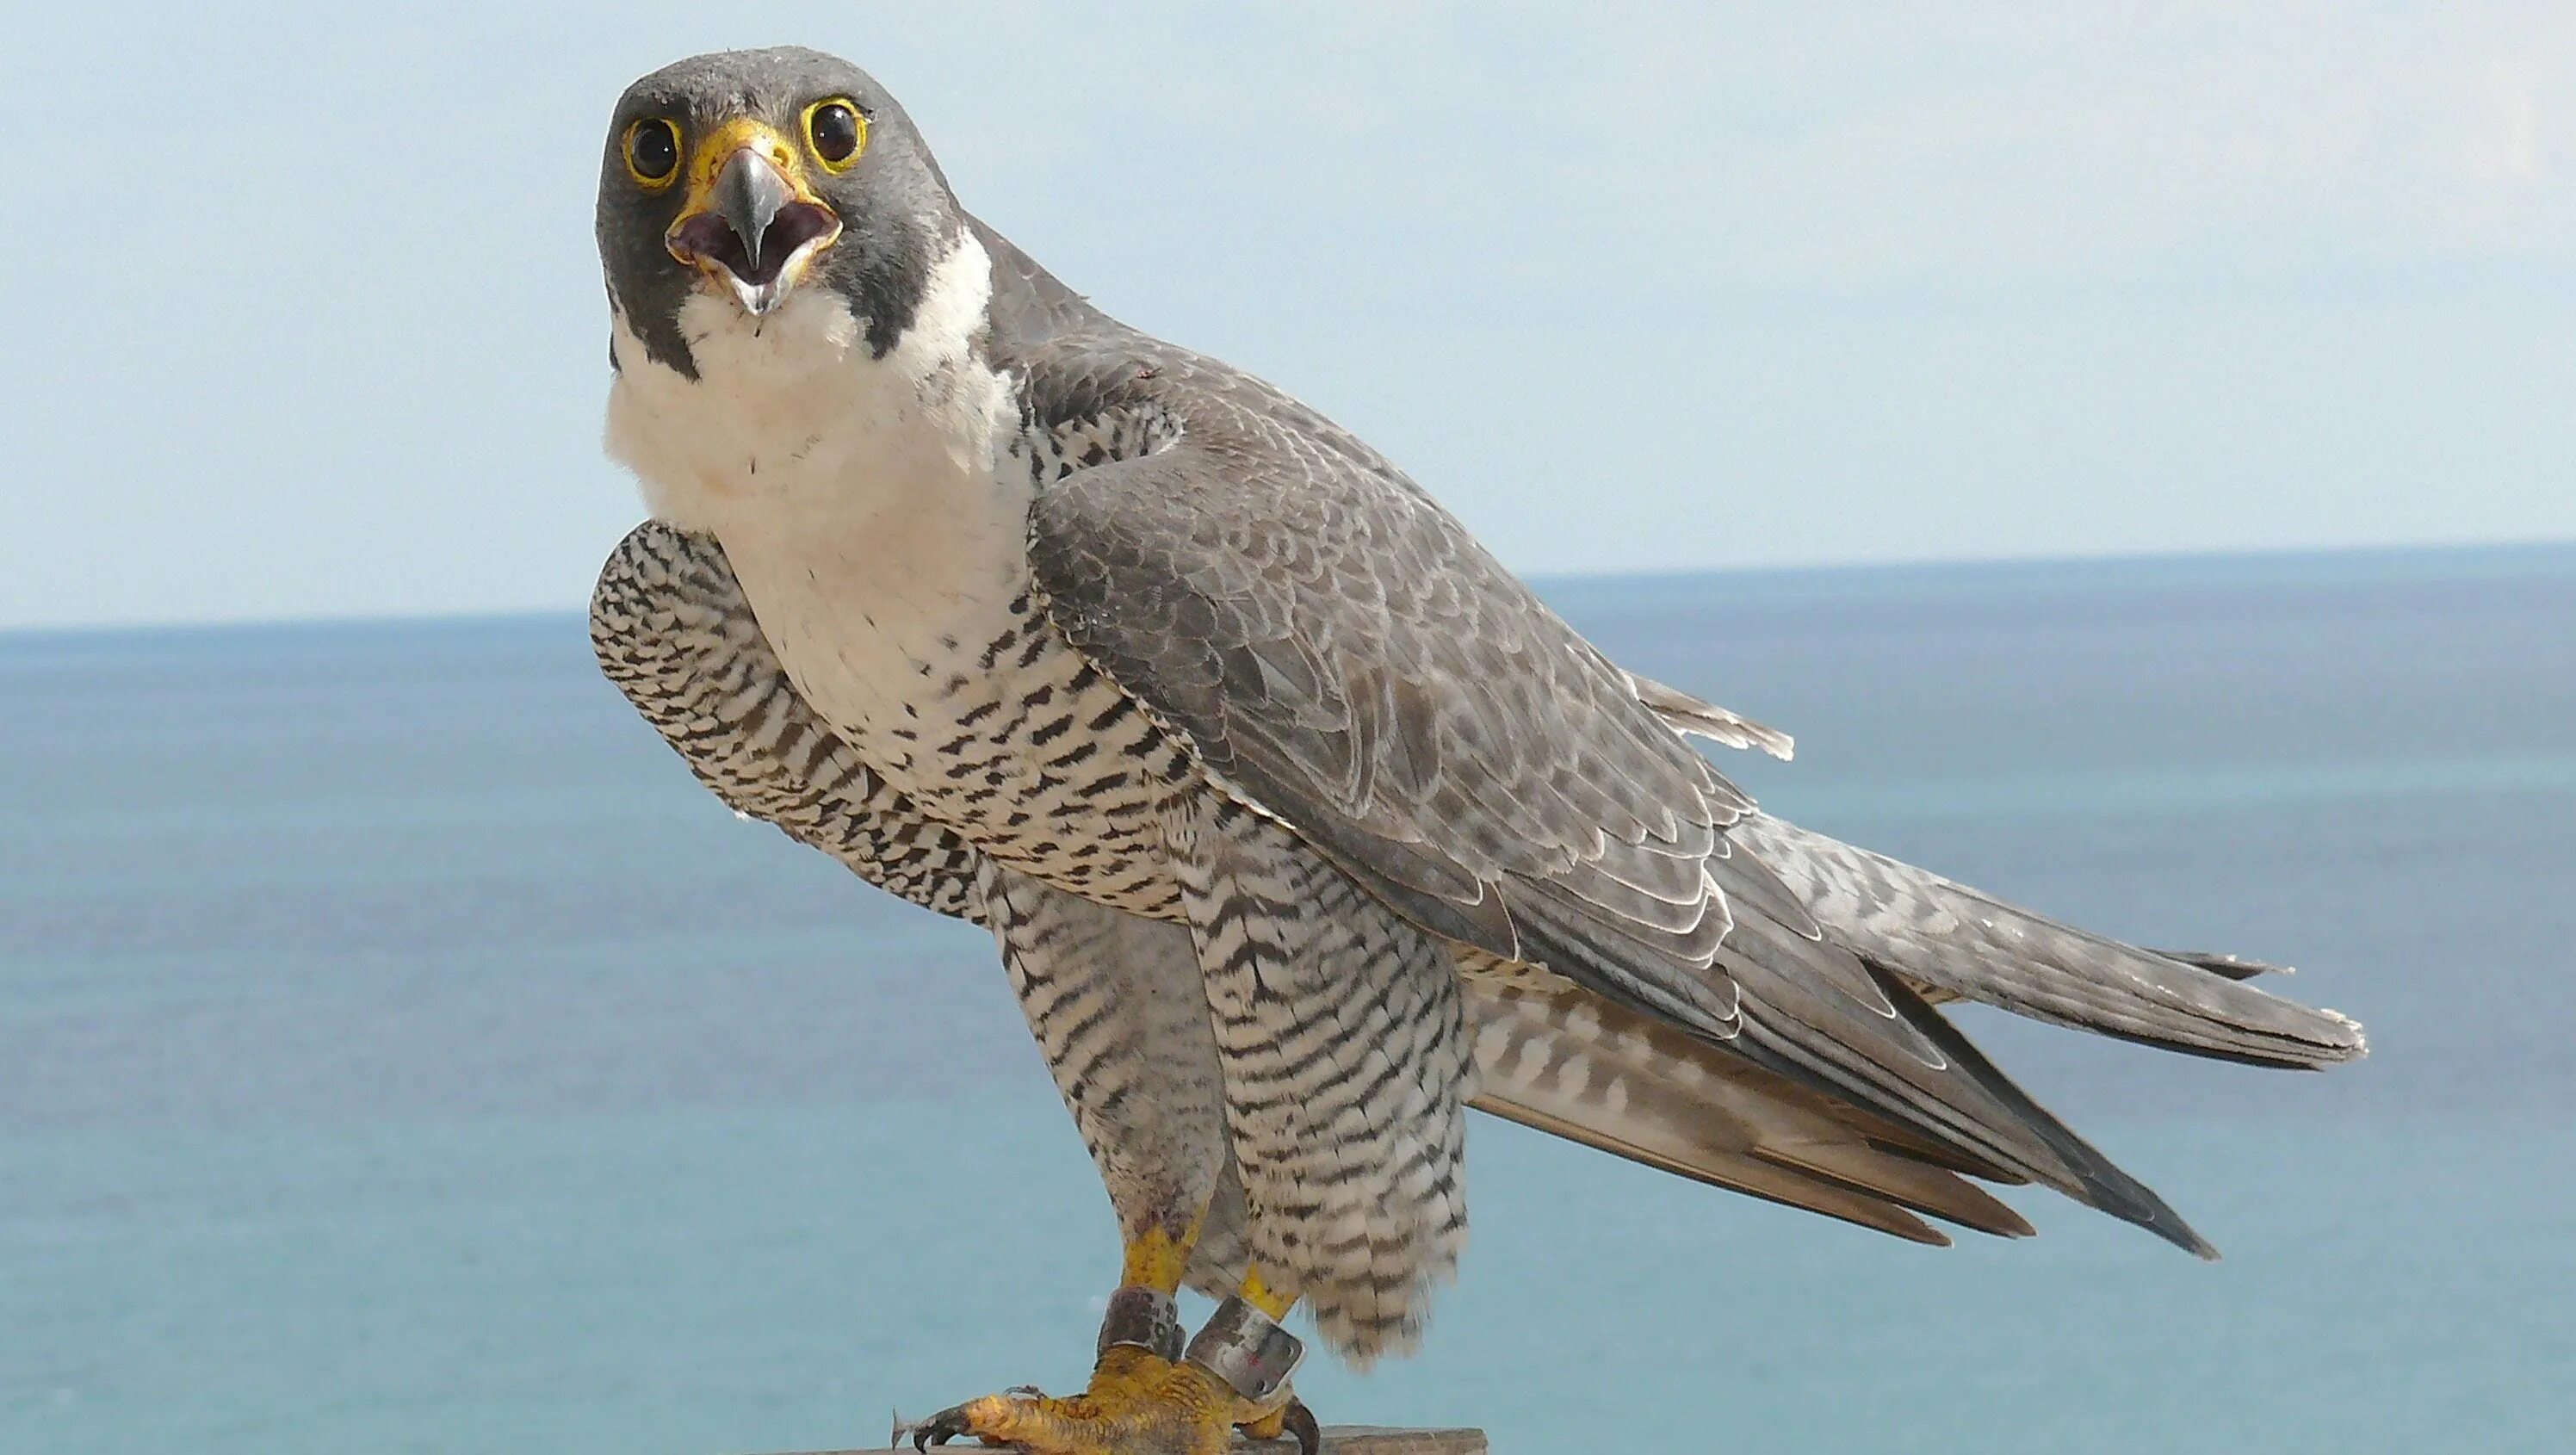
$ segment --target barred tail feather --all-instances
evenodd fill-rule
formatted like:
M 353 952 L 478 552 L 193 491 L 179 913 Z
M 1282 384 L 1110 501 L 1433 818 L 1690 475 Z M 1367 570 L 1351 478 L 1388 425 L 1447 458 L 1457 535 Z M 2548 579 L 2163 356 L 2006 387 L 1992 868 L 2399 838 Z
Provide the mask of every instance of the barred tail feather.
M 1461 955 L 1479 1087 L 1474 1107 L 1661 1170 L 1923 1243 L 1948 1244 L 1948 1237 L 1922 1220 L 1927 1216 L 1998 1236 L 2028 1236 L 2033 1229 L 2020 1215 L 1930 1156 L 1918 1155 L 1910 1137 L 1703 1040 L 1550 977 L 1499 964 L 1473 952 Z

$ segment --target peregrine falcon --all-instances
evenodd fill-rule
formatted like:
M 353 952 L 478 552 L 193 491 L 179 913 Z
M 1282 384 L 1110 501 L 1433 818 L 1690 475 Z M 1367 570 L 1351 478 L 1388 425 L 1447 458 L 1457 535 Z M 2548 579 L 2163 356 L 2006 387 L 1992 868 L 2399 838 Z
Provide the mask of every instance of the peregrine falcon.
M 1110 318 L 961 206 L 918 130 L 868 73 L 823 53 L 784 49 L 694 57 L 635 82 L 608 127 L 596 224 L 613 321 L 607 448 L 637 476 L 651 515 L 611 556 L 593 599 L 592 634 L 604 670 L 715 794 L 911 901 L 985 925 L 1107 1191 L 1125 1247 L 1084 1393 L 986 1395 L 918 1425 L 916 1443 L 967 1434 L 1049 1455 L 1222 1449 L 1234 1431 L 1312 1433 L 1289 1382 L 1303 1346 L 1280 1322 L 1303 1303 L 1321 1340 L 1357 1364 L 1412 1346 L 1465 1243 L 1464 1112 L 1472 1106 L 1674 1173 L 1929 1244 L 1948 1241 L 1926 1218 L 2006 1237 L 2032 1228 L 1977 1183 L 2040 1183 L 2207 1257 L 2213 1252 L 2170 1207 L 2033 1101 L 1934 1007 L 1962 999 L 2145 1044 L 2259 1065 L 2311 1069 L 2362 1055 L 2360 1027 L 2245 985 L 2254 963 L 2121 945 L 1765 814 L 1685 738 L 1788 755 L 1786 736 L 1621 668 L 1557 617 L 1394 464 L 1283 390 Z M 1184 1283 L 1220 1301 L 1185 1342 L 1173 1298 Z

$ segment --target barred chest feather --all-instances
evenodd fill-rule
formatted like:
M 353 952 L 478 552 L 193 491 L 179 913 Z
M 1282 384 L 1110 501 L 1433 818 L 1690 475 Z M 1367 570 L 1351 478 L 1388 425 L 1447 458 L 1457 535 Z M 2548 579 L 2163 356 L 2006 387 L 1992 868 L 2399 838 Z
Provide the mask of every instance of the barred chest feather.
M 843 299 L 822 288 L 795 296 L 756 328 L 725 299 L 693 298 L 680 315 L 700 377 L 693 380 L 652 360 L 620 322 L 608 426 L 609 451 L 635 471 L 656 517 L 718 537 L 771 646 L 807 703 L 916 805 L 1003 862 L 1090 899 L 1166 919 L 1179 917 L 1178 890 L 1163 867 L 1157 805 L 1187 761 L 1136 706 L 1062 641 L 1034 602 L 1026 550 L 1027 513 L 1037 488 L 1095 433 L 1134 434 L 1125 423 L 1031 435 L 1012 380 L 983 363 L 973 347 L 989 295 L 989 259 L 970 234 L 937 266 L 914 324 L 879 358 Z

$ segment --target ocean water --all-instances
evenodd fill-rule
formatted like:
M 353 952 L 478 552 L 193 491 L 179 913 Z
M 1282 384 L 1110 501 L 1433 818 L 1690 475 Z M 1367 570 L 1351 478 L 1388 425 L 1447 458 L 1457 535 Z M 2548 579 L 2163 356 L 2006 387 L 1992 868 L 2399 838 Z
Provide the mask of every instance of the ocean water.
M 905 1413 L 1016 1382 L 1077 1385 L 1117 1255 L 1108 1211 L 979 933 L 907 908 L 713 803 L 595 674 L 570 619 L 0 637 L 0 1452 L 252 1454 L 352 1450 L 706 1455 L 873 1444 Z M 2229 1256 L 2208 1266 L 2059 1198 L 2012 1192 L 2043 1235 L 1932 1251 L 1693 1186 L 1481 1119 L 1470 1139 L 1474 1240 L 1421 1355 L 1356 1377 L 1318 1354 L 1300 1385 L 1327 1421 L 1484 1424 L 1502 1451 L 2513 1452 L 2576 1449 L 2576 549 L 1797 573 L 1558 583 L 1551 597 L 1625 662 L 1800 734 L 1798 762 L 1727 761 L 1772 809 L 2111 932 L 2298 963 L 2297 993 L 2368 1021 L 2374 1057 L 2323 1077 L 2251 1072 L 1969 1013 L 1997 1059 L 2180 1206 Z

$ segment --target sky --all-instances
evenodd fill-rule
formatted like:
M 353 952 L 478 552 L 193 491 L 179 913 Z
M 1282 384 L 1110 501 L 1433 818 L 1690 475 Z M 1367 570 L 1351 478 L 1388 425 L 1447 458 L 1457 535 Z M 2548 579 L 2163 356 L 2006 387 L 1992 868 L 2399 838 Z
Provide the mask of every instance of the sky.
M 969 207 L 1127 321 L 1276 380 L 1378 444 L 1526 574 L 2576 538 L 2576 5 L 1736 6 L 965 4 L 57 5 L 8 0 L 0 111 L 17 177 L 0 212 L 0 536 L 0 627 L 572 609 L 641 505 L 599 448 L 607 322 L 590 221 L 607 111 L 633 76 L 697 50 L 794 41 L 857 59 L 906 102 Z

